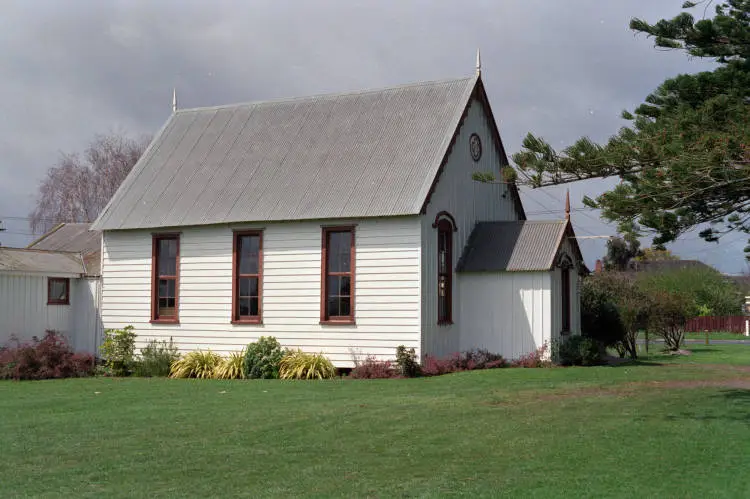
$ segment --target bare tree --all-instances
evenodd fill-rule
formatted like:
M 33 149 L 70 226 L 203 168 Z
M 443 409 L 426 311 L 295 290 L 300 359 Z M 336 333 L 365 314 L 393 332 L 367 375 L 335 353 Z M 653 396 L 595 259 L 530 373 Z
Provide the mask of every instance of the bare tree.
M 122 134 L 111 133 L 106 135 L 96 135 L 83 154 L 62 154 L 56 165 L 49 169 L 46 176 L 39 185 L 35 209 L 30 213 L 30 224 L 33 232 L 44 232 L 56 224 L 63 222 L 91 222 L 96 218 L 118 188 L 145 150 L 150 141 L 149 137 L 132 138 Z

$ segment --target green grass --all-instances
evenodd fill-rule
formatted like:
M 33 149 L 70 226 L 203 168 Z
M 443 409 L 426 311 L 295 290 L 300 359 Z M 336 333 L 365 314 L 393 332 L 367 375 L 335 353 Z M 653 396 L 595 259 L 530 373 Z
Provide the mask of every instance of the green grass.
M 654 355 L 641 364 L 612 367 L 526 370 L 507 369 L 410 380 L 294 382 L 143 379 L 90 379 L 16 383 L 0 381 L 0 497 L 303 497 L 498 497 L 750 497 L 750 439 L 750 373 L 737 366 L 750 364 L 750 348 L 744 345 L 696 346 L 691 357 L 675 358 Z M 736 366 L 712 366 L 726 361 Z
M 695 364 L 720 364 L 729 365 L 750 366 L 750 345 L 743 345 L 721 344 L 717 343 L 708 345 L 700 344 L 687 344 L 682 347 L 692 353 L 686 356 L 678 355 L 672 355 L 664 353 L 662 345 L 650 345 L 648 354 L 645 354 L 645 345 L 639 345 L 639 360 L 643 361 L 663 363 L 670 363 L 686 365 Z

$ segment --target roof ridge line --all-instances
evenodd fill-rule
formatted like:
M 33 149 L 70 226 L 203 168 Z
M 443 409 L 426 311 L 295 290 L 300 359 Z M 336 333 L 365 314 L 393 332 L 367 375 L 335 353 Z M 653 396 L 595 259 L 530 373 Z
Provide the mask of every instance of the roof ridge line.
M 212 106 L 207 106 L 179 109 L 173 114 L 191 113 L 189 112 L 218 110 L 236 107 L 266 104 L 287 103 L 322 98 L 342 97 L 367 94 L 423 86 L 435 85 L 463 81 L 468 81 L 477 77 L 472 75 L 471 77 L 453 78 L 426 81 L 375 88 L 350 91 L 340 92 L 332 92 L 316 94 L 306 96 L 290 97 L 253 101 L 248 101 Z

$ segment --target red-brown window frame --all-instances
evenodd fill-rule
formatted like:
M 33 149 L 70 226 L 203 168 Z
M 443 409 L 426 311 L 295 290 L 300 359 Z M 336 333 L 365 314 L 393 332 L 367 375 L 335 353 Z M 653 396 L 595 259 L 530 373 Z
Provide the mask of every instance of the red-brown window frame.
M 179 324 L 179 291 L 180 269 L 180 233 L 162 233 L 158 234 L 152 234 L 152 271 L 151 294 L 151 323 L 160 324 Z M 176 252 L 176 261 L 174 281 L 175 281 L 175 315 L 170 317 L 162 318 L 158 316 L 158 282 L 160 278 L 158 274 L 158 242 L 167 239 L 175 239 L 177 243 Z
M 452 308 L 453 302 L 452 292 L 453 284 L 453 233 L 457 230 L 453 221 L 453 217 L 444 212 L 445 217 L 441 217 L 437 220 L 434 225 L 437 229 L 437 281 L 436 285 L 437 299 L 437 321 L 438 325 L 449 325 L 453 324 Z M 447 272 L 442 273 L 440 267 L 440 241 L 442 233 L 447 233 L 446 264 L 446 268 Z M 446 295 L 446 305 L 445 316 L 441 316 L 440 303 L 440 277 L 445 275 Z
M 237 230 L 233 232 L 232 291 L 232 316 L 231 320 L 232 324 L 262 324 L 263 275 L 263 230 Z M 239 260 L 237 252 L 239 238 L 243 236 L 259 236 L 258 270 L 258 274 L 239 274 Z M 241 277 L 258 277 L 258 316 L 239 316 L 239 283 Z
M 321 296 L 320 323 L 326 325 L 346 325 L 355 324 L 355 294 L 356 270 L 355 259 L 356 247 L 355 226 L 333 226 L 322 228 L 321 261 Z M 335 316 L 329 317 L 327 311 L 327 297 L 328 275 L 342 276 L 346 275 L 350 276 L 350 315 L 346 316 Z M 332 274 L 328 272 L 327 244 L 329 239 L 328 234 L 336 232 L 350 232 L 350 272 L 346 273 L 337 272 Z
M 47 305 L 70 305 L 70 278 L 48 278 L 48 285 L 47 289 L 48 295 Z M 58 281 L 62 281 L 65 285 L 66 291 L 64 300 L 52 299 L 51 296 L 51 287 L 52 283 Z

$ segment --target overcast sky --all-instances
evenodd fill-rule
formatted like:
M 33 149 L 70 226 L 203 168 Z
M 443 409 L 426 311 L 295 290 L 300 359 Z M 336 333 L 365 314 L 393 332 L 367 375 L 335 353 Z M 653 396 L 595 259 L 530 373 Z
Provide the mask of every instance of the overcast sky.
M 82 151 L 95 133 L 120 130 L 131 134 L 154 133 L 170 116 L 172 87 L 176 87 L 181 108 L 371 88 L 421 81 L 473 75 L 476 48 L 481 46 L 485 84 L 508 153 L 517 152 L 524 135 L 531 130 L 558 146 L 566 146 L 583 134 L 603 141 L 625 123 L 618 117 L 624 108 L 632 109 L 665 78 L 710 67 L 681 53 L 655 50 L 652 41 L 628 31 L 629 18 L 641 17 L 651 21 L 676 15 L 683 0 L 630 0 L 376 1 L 102 1 L 4 1 L 0 6 L 0 216 L 8 230 L 0 236 L 3 245 L 24 245 L 32 238 L 26 218 L 33 207 L 37 183 L 62 152 Z M 730 274 L 746 270 L 743 255 L 744 237 L 727 237 L 720 245 L 703 243 L 694 232 L 671 248 L 683 258 L 699 258 Z M 564 189 L 524 190 L 524 205 L 531 218 L 562 217 Z M 599 221 L 596 211 L 578 210 L 572 215 L 578 236 L 611 235 L 615 229 Z M 613 182 L 595 181 L 570 185 L 573 208 L 581 208 L 583 194 L 596 195 Z M 580 243 L 589 266 L 604 253 L 604 240 L 583 239 Z

